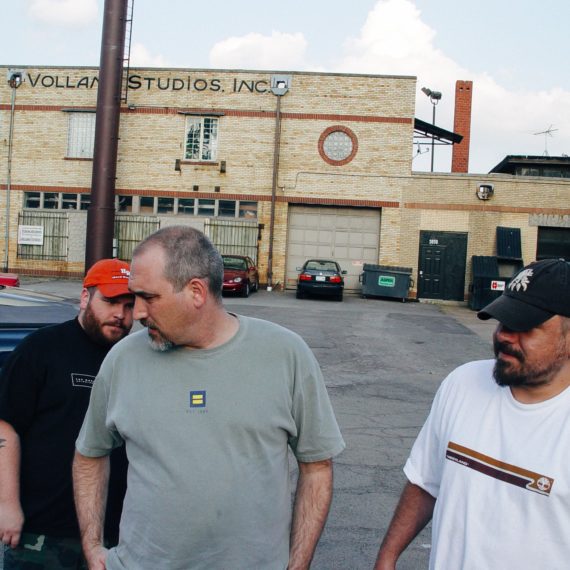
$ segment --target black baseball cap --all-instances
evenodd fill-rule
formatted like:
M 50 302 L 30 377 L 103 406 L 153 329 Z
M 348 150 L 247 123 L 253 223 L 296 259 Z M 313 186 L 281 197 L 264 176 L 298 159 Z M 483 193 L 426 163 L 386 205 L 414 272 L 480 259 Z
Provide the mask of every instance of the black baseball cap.
M 520 332 L 530 330 L 556 315 L 570 317 L 570 264 L 562 259 L 549 259 L 531 263 L 515 275 L 501 296 L 482 309 L 477 315 L 482 320 L 493 318 L 497 320 L 513 331 Z

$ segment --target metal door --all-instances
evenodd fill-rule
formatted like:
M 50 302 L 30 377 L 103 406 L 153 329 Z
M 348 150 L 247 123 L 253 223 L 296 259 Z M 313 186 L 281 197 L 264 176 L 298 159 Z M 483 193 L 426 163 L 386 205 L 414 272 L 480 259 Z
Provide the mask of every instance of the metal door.
M 420 249 L 418 273 L 418 298 L 424 298 L 463 301 L 465 297 L 465 280 L 467 243 L 468 237 L 467 233 L 421 230 L 420 235 Z
M 446 247 L 439 245 L 420 245 L 420 266 L 418 274 L 418 298 L 444 299 L 445 289 L 445 261 Z

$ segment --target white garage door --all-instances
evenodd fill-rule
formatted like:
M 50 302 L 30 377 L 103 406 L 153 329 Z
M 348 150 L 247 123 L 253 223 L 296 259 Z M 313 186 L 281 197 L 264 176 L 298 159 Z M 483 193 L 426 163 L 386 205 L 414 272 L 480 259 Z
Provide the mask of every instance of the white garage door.
M 333 259 L 339 263 L 342 269 L 348 272 L 345 278 L 345 289 L 350 290 L 360 289 L 359 278 L 364 263 L 378 264 L 378 256 L 381 209 L 291 206 L 289 212 L 287 264 L 286 271 L 286 287 L 291 288 L 295 287 L 298 273 L 296 268 L 301 266 L 306 260 L 312 258 Z

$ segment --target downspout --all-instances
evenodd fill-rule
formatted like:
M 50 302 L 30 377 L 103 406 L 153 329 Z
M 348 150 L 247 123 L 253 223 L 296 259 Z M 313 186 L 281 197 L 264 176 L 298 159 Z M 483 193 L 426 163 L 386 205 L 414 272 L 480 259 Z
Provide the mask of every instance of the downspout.
M 267 290 L 271 291 L 273 287 L 273 247 L 274 237 L 276 196 L 278 178 L 280 151 L 281 119 L 281 99 L 288 91 L 291 85 L 291 76 L 272 75 L 271 80 L 271 91 L 277 98 L 274 143 L 271 204 L 268 257 L 267 272 Z
M 120 114 L 121 89 L 126 29 L 128 0 L 105 0 L 98 91 L 91 192 L 91 202 L 87 215 L 85 272 L 98 260 L 112 257 L 114 228 L 115 207 L 114 203 Z
M 8 143 L 7 170 L 6 210 L 5 233 L 5 238 L 4 243 L 5 247 L 4 264 L 4 270 L 6 273 L 9 269 L 9 243 L 10 221 L 11 180 L 13 149 L 13 141 L 15 113 L 16 91 L 23 81 L 24 73 L 20 71 L 14 71 L 10 70 L 8 73 L 8 83 L 11 88 L 11 104 L 9 128 Z
M 271 292 L 273 285 L 273 245 L 274 237 L 275 215 L 276 194 L 278 178 L 280 147 L 281 117 L 281 95 L 277 96 L 275 129 L 272 186 L 270 218 L 269 239 L 268 263 L 267 278 L 268 276 L 267 286 L 267 290 Z

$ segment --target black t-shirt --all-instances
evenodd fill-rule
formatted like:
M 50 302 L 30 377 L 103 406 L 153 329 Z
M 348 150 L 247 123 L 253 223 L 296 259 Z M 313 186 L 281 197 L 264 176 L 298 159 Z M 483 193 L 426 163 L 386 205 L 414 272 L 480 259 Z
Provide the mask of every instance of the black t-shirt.
M 0 377 L 0 419 L 11 424 L 20 437 L 21 459 L 20 496 L 25 518 L 23 531 L 59 537 L 79 537 L 78 525 L 74 506 L 71 469 L 76 440 L 88 406 L 92 385 L 109 348 L 92 342 L 76 319 L 57 325 L 43 328 L 26 337 L 12 353 L 2 369 Z M 105 537 L 116 544 L 120 516 L 126 485 L 127 460 L 123 446 L 113 453 L 111 460 L 111 471 Z

